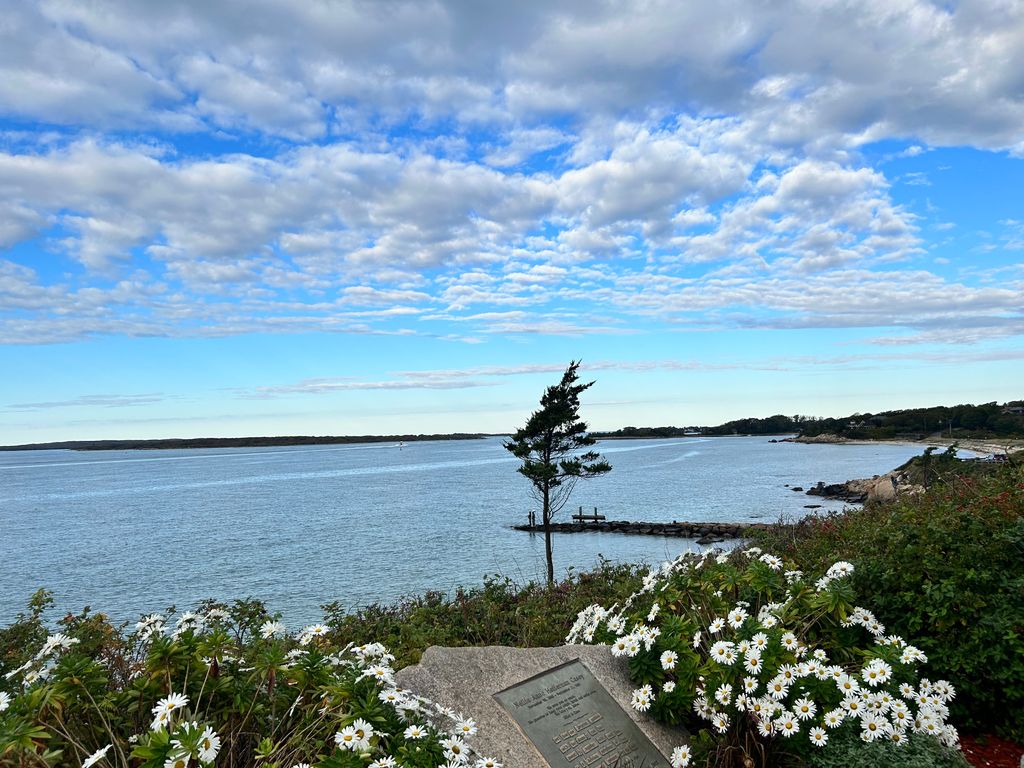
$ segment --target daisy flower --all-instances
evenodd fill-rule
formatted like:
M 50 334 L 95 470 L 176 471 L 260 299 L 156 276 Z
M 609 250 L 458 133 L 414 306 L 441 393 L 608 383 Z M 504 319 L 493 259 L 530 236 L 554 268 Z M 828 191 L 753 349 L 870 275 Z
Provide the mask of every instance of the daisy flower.
M 407 727 L 403 733 L 404 737 L 407 739 L 419 739 L 425 736 L 427 732 L 421 726 L 414 724 Z M 354 736 L 354 728 L 353 730 L 353 738 Z
M 351 751 L 356 751 L 359 747 L 359 740 L 356 734 L 355 728 L 350 725 L 343 728 L 334 735 L 334 740 L 337 745 L 342 748 Z M 418 738 L 423 735 L 422 733 L 411 737 L 409 731 L 417 726 L 411 726 L 406 731 L 406 738 Z
M 716 700 L 723 705 L 727 706 L 732 701 L 732 687 L 729 683 L 724 683 L 716 690 L 715 695 Z
M 778 700 L 785 698 L 789 691 L 789 687 L 781 677 L 775 677 L 768 684 L 768 693 L 773 699 Z
M 824 722 L 827 727 L 831 729 L 839 727 L 845 719 L 846 714 L 844 710 L 840 709 L 832 709 L 824 715 Z
M 744 655 L 744 666 L 747 671 L 753 674 L 759 673 L 763 668 L 760 650 L 752 649 Z
M 646 685 L 638 689 L 634 690 L 631 699 L 631 706 L 638 711 L 643 712 L 649 710 L 653 696 L 653 692 L 650 685 Z
M 801 720 L 808 720 L 814 717 L 817 711 L 817 706 L 814 701 L 807 697 L 802 697 L 794 702 L 794 708 L 797 718 Z
M 493 758 L 485 757 L 481 757 L 475 764 L 474 768 L 502 768 L 502 764 L 498 762 Z
M 282 622 L 269 620 L 262 624 L 259 631 L 263 639 L 270 639 L 274 637 L 279 637 L 283 636 L 286 630 L 285 626 Z
M 662 687 L 663 692 L 670 693 L 675 690 L 676 684 L 674 681 L 670 680 L 664 683 Z
M 725 620 L 721 618 L 715 618 L 710 624 L 708 628 L 709 633 L 716 634 L 724 628 L 726 624 Z
M 670 649 L 661 654 L 660 660 L 663 670 L 669 670 L 674 669 L 678 660 L 678 654 Z
M 351 727 L 354 729 L 358 743 L 357 745 L 360 750 L 364 750 L 368 748 L 370 739 L 374 736 L 375 732 L 372 726 L 365 720 L 358 718 L 353 722 Z
M 462 761 L 468 757 L 466 743 L 458 736 L 452 736 L 441 740 L 440 744 L 444 751 L 445 757 L 450 760 Z
M 189 699 L 183 694 L 171 693 L 169 696 L 159 700 L 156 706 L 152 708 L 154 719 L 152 726 L 152 730 L 156 731 L 167 725 L 176 713 L 183 710 L 187 706 Z
M 89 768 L 97 763 L 104 758 L 106 754 L 112 747 L 112 745 L 107 745 L 107 746 L 90 755 L 82 764 L 82 768 Z
M 2 712 L 9 708 L 10 703 L 12 699 L 11 699 L 10 695 L 5 692 L 0 691 L 0 712 Z
M 768 554 L 764 554 L 758 559 L 762 562 L 768 565 L 773 570 L 781 570 L 784 562 L 778 557 Z
M 718 641 L 712 645 L 709 654 L 714 660 L 722 664 L 730 664 L 730 656 L 734 657 L 733 644 L 727 641 Z
M 788 738 L 799 732 L 799 724 L 796 717 L 791 712 L 783 712 L 774 722 L 775 730 L 783 736 Z
M 686 768 L 690 765 L 691 759 L 691 755 L 689 747 L 685 745 L 677 747 L 672 751 L 670 761 L 672 768 Z
M 862 738 L 866 741 L 873 741 L 885 735 L 891 727 L 889 723 L 884 719 L 872 714 L 866 714 L 861 718 Z
M 826 745 L 828 741 L 828 736 L 825 730 L 820 727 L 812 727 L 809 732 L 810 741 L 817 747 L 822 747 Z
M 395 768 L 397 764 L 396 760 L 390 756 L 386 756 L 377 759 L 370 763 L 368 768 Z
M 727 614 L 727 619 L 730 626 L 735 629 L 740 628 L 749 615 L 743 608 L 739 607 L 735 608 Z
M 456 733 L 467 736 L 473 736 L 479 731 L 474 720 L 470 718 L 462 718 L 456 724 Z
M 207 726 L 202 733 L 198 745 L 199 752 L 198 757 L 200 762 L 207 763 L 213 762 L 218 755 L 221 745 L 221 740 L 212 727 Z

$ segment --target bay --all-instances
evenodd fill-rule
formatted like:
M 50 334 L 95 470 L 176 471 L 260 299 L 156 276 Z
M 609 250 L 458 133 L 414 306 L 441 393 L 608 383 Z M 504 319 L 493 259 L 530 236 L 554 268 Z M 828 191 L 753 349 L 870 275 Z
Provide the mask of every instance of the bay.
M 0 453 L 0 626 L 10 623 L 38 587 L 54 591 L 56 616 L 90 607 L 123 621 L 173 605 L 189 609 L 202 599 L 254 597 L 283 612 L 291 627 L 319 619 L 321 603 L 336 600 L 350 608 L 418 593 L 481 583 L 484 574 L 501 574 L 519 582 L 544 578 L 544 537 L 510 529 L 538 506 L 500 439 L 349 445 L 155 451 L 39 451 Z M 822 445 L 770 443 L 765 436 L 666 440 L 605 441 L 599 447 L 615 467 L 609 475 L 579 484 L 560 520 L 581 505 L 615 520 L 769 522 L 808 515 L 807 504 L 842 507 L 786 488 L 885 473 L 921 451 L 920 445 Z M 699 546 L 685 539 L 595 533 L 555 535 L 555 570 L 591 568 L 601 556 L 613 560 L 657 563 Z

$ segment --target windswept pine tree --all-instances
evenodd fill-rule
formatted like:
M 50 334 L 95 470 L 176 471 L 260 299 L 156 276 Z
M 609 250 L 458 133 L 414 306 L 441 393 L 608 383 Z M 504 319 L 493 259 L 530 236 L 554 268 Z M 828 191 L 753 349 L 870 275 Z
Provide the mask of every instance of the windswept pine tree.
M 558 384 L 548 387 L 540 401 L 540 407 L 503 446 L 523 462 L 517 471 L 530 481 L 533 495 L 541 505 L 547 565 L 547 581 L 554 583 L 554 571 L 550 524 L 554 515 L 563 508 L 578 480 L 597 476 L 609 472 L 613 467 L 596 451 L 583 451 L 598 442 L 588 432 L 588 425 L 579 418 L 580 394 L 591 387 L 595 382 L 580 384 L 577 372 L 580 362 L 572 360 Z

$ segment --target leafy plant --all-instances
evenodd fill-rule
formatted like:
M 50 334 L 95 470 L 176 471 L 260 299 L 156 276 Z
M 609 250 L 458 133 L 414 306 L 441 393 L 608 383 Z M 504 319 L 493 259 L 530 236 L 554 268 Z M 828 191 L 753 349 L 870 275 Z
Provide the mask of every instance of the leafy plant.
M 466 739 L 476 733 L 475 722 L 395 686 L 393 656 L 381 644 L 342 644 L 325 624 L 314 624 L 293 635 L 249 601 L 238 601 L 231 610 L 213 604 L 179 615 L 175 622 L 158 613 L 144 618 L 127 634 L 89 613 L 65 621 L 67 631 L 54 633 L 25 651 L 26 660 L 4 674 L 0 703 L 0 766 L 81 764 L 141 768 L 181 768 L 219 764 L 281 768 L 312 763 L 323 768 L 385 768 L 399 763 L 410 768 L 432 768 L 447 763 L 467 764 L 473 751 Z M 27 616 L 21 635 L 35 628 L 39 614 Z M 481 768 L 495 765 L 494 760 L 477 756 Z
M 994 730 L 1018 741 L 1024 740 L 1024 567 L 1024 470 L 1007 465 L 988 474 L 946 475 L 944 481 L 921 496 L 906 498 L 779 527 L 758 536 L 758 543 L 798 560 L 808 568 L 820 568 L 835 559 L 849 559 L 858 565 L 851 584 L 861 592 L 871 592 L 876 615 L 897 633 L 921 637 L 920 646 L 928 656 L 931 673 L 953 681 L 960 694 L 951 707 L 955 718 L 964 728 Z
M 670 724 L 685 723 L 700 732 L 692 745 L 722 766 L 769 766 L 793 756 L 805 757 L 826 746 L 835 733 L 854 732 L 865 743 L 883 739 L 901 745 L 911 733 L 929 734 L 948 747 L 958 743 L 957 731 L 945 722 L 955 690 L 945 681 L 918 679 L 917 666 L 926 661 L 925 654 L 896 635 L 891 635 L 870 611 L 854 605 L 855 593 L 849 578 L 855 570 L 849 562 L 837 562 L 818 578 L 806 575 L 794 565 L 755 547 L 729 554 L 685 554 L 649 574 L 639 591 L 609 610 L 595 604 L 581 613 L 567 641 L 610 642 L 612 654 L 628 658 L 631 677 L 641 686 L 633 692 L 632 706 Z M 690 746 L 679 746 L 671 760 L 676 768 L 691 764 Z

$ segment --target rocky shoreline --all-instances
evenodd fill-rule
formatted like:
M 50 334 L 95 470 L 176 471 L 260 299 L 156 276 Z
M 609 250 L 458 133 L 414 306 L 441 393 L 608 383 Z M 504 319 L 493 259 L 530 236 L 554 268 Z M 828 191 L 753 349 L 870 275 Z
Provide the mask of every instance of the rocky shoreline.
M 1012 454 L 1024 450 L 1024 439 L 1008 439 L 1004 441 L 949 438 L 937 436 L 921 439 L 903 439 L 879 440 L 853 439 L 830 433 L 820 435 L 791 437 L 768 441 L 780 443 L 869 445 L 874 444 L 899 444 L 929 446 L 945 448 L 955 446 L 960 450 L 987 455 Z
M 891 501 L 899 496 L 912 495 L 924 492 L 924 487 L 911 482 L 908 476 L 900 470 L 895 470 L 886 474 L 865 479 L 856 479 L 834 484 L 827 484 L 820 481 L 813 487 L 805 491 L 807 495 L 820 497 L 824 499 L 839 500 L 849 503 L 861 504 L 870 501 Z

